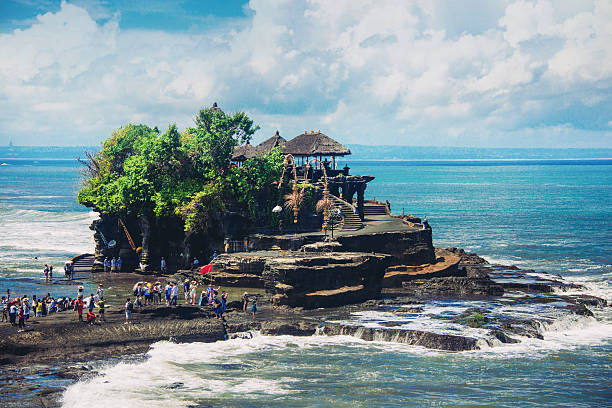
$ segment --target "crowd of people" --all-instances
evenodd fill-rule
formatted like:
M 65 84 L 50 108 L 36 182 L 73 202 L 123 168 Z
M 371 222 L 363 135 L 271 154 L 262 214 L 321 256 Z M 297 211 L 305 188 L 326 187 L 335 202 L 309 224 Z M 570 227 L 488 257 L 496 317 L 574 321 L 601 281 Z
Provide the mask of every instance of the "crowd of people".
M 72 310 L 76 320 L 83 321 L 83 312 L 86 307 L 88 309 L 87 320 L 90 324 L 94 324 L 97 316 L 94 312 L 94 308 L 98 307 L 100 316 L 104 321 L 104 301 L 102 297 L 95 299 L 92 294 L 90 298 L 84 300 L 82 293 L 82 286 L 79 286 L 79 291 L 76 298 L 64 297 L 60 297 L 56 298 L 49 293 L 42 297 L 38 297 L 34 295 L 30 298 L 26 295 L 19 297 L 12 297 L 9 288 L 6 292 L 0 299 L 2 312 L 2 322 L 7 322 L 13 326 L 17 326 L 20 331 L 24 330 L 28 322 L 32 319 L 41 318 L 56 313 Z
M 205 285 L 195 280 L 186 279 L 180 286 L 178 282 L 173 281 L 169 281 L 164 285 L 159 282 L 138 282 L 134 285 L 133 290 L 134 300 L 128 298 L 125 304 L 125 323 L 131 323 L 132 319 L 132 314 L 135 309 L 150 305 L 156 305 L 165 303 L 167 307 L 178 306 L 179 291 L 181 286 L 185 305 L 193 305 L 202 306 L 211 305 L 216 319 L 225 320 L 224 315 L 226 311 L 228 302 L 228 295 L 226 291 L 214 286 L 212 283 Z M 243 310 L 245 313 L 250 312 L 254 320 L 257 310 L 257 297 L 251 297 L 246 291 L 243 296 Z M 198 298 L 198 290 L 201 285 L 202 289 Z M 249 310 L 248 304 L 252 304 Z

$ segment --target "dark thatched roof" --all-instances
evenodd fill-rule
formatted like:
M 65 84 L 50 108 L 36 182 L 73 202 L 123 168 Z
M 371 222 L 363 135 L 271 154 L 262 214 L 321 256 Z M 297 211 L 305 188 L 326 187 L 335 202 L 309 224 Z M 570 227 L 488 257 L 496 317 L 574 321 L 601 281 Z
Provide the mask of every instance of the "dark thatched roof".
M 348 148 L 332 139 L 319 131 L 316 132 L 312 131 L 310 133 L 306 132 L 286 142 L 285 147 L 285 152 L 297 156 L 308 156 L 312 157 L 319 156 L 339 156 L 350 155 L 351 153 Z
M 231 160 L 236 161 L 242 162 L 248 159 L 258 156 L 258 149 L 247 142 L 246 144 L 237 146 L 234 147 L 233 154 Z
M 277 130 L 274 136 L 260 143 L 257 147 L 260 154 L 266 154 L 270 152 L 273 148 L 277 147 L 281 147 L 285 145 L 287 141 L 281 136 Z
M 261 157 L 267 154 L 275 147 L 283 147 L 284 153 L 291 154 L 295 156 L 307 156 L 311 157 L 322 156 L 342 156 L 352 154 L 348 148 L 332 139 L 319 131 L 301 134 L 287 142 L 277 131 L 275 135 L 256 146 L 253 146 L 248 143 L 235 147 L 233 152 L 232 161 L 242 162 L 253 157 Z

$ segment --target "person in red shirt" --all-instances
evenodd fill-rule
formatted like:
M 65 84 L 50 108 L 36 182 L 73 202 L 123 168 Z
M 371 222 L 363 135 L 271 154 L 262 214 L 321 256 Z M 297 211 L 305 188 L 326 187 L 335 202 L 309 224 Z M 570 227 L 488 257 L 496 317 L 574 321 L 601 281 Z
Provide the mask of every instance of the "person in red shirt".
M 78 320 L 82 322 L 83 320 L 83 314 L 84 302 L 82 298 L 80 296 L 77 300 L 77 304 Z

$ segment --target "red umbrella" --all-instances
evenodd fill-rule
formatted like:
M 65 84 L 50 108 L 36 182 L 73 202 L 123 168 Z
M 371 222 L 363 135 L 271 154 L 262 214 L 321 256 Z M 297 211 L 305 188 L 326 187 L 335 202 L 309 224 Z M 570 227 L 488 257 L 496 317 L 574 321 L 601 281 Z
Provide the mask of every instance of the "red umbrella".
M 204 273 L 208 273 L 212 271 L 212 264 L 208 264 L 201 267 L 201 273 L 206 274 Z

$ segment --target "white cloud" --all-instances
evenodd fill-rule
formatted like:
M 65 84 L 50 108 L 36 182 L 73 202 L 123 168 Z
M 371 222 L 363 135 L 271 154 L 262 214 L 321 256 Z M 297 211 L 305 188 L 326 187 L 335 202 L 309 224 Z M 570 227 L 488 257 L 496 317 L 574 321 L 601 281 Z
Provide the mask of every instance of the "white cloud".
M 0 108 L 0 142 L 11 137 L 16 144 L 67 144 L 96 143 L 110 134 L 113 129 L 133 120 L 163 127 L 175 121 L 181 128 L 192 124 L 193 113 L 216 100 L 225 111 L 247 110 L 262 127 L 258 140 L 266 139 L 279 127 L 287 138 L 313 127 L 347 143 L 457 144 L 498 146 L 540 142 L 516 136 L 525 133 L 557 146 L 550 134 L 569 144 L 611 145 L 608 110 L 612 100 L 612 6 L 609 1 L 510 1 L 487 6 L 480 15 L 477 2 L 456 3 L 423 1 L 411 2 L 388 0 L 324 2 L 320 0 L 283 1 L 253 0 L 250 5 L 254 12 L 245 21 L 225 27 L 218 24 L 208 32 L 188 33 L 121 29 L 118 15 L 101 24 L 83 8 L 64 2 L 58 12 L 40 15 L 31 26 L 0 36 Z M 567 122 L 573 110 L 594 112 L 592 121 Z

